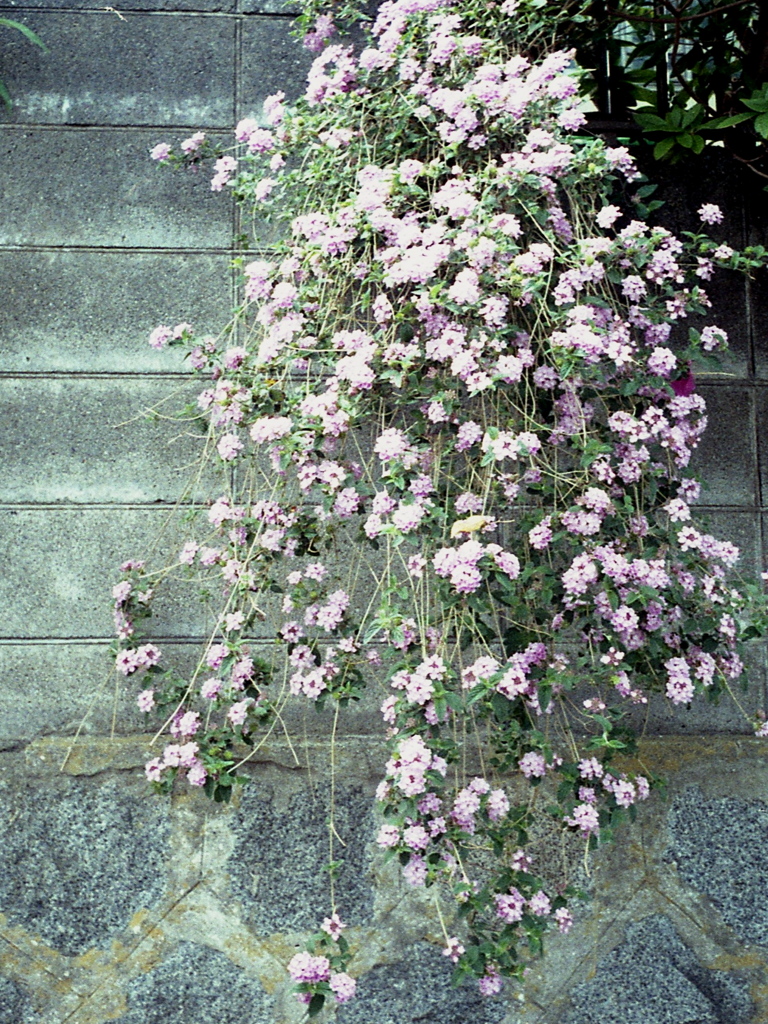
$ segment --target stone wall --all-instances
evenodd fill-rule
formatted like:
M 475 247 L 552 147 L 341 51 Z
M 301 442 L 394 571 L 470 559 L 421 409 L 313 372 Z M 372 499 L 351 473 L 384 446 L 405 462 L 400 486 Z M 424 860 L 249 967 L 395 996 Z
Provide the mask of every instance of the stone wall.
M 175 356 L 147 348 L 147 333 L 160 322 L 193 321 L 199 331 L 216 330 L 227 320 L 234 293 L 229 247 L 240 226 L 226 196 L 210 194 L 206 176 L 163 174 L 146 159 L 150 146 L 199 128 L 224 133 L 278 87 L 296 96 L 308 64 L 275 0 L 121 0 L 119 10 L 79 0 L 46 0 L 26 5 L 0 0 L 0 14 L 24 21 L 48 43 L 47 55 L 0 29 L 0 74 L 16 99 L 12 112 L 0 112 L 0 388 L 2 400 L 0 639 L 0 1024 L 290 1024 L 301 1019 L 284 967 L 328 906 L 317 868 L 327 860 L 328 755 L 320 739 L 328 721 L 313 714 L 297 724 L 295 744 L 266 743 L 252 767 L 253 783 L 233 807 L 215 807 L 196 794 L 150 797 L 141 770 L 151 740 L 109 668 L 109 588 L 120 560 L 144 553 L 176 507 L 196 446 L 170 419 L 142 416 L 175 387 L 181 396 L 191 385 Z M 361 997 L 335 1013 L 340 1024 L 753 1024 L 768 1022 L 768 911 L 764 894 L 768 853 L 768 772 L 761 744 L 731 707 L 651 708 L 641 754 L 646 766 L 670 778 L 668 799 L 654 798 L 619 842 L 596 859 L 582 883 L 595 897 L 579 907 L 572 935 L 552 940 L 548 959 L 530 975 L 524 994 L 482 1003 L 472 987 L 449 990 L 438 915 L 431 895 L 415 895 L 374 858 L 359 825 L 369 819 L 383 753 L 374 718 L 362 711 L 349 720 L 335 767 L 337 827 L 346 845 L 343 887 Z M 710 483 L 703 510 L 715 528 L 742 545 L 748 575 L 761 566 L 768 403 L 768 303 L 756 287 L 735 278 L 717 286 L 712 321 L 728 328 L 733 346 L 727 375 L 702 379 L 712 425 L 697 459 Z M 688 186 L 666 182 L 670 227 L 695 227 L 690 212 L 706 199 L 728 206 L 730 241 L 765 240 L 765 195 L 716 162 Z M 152 628 L 169 657 L 190 657 L 201 619 L 181 600 L 168 606 Z M 764 651 L 756 646 L 747 708 L 764 706 Z

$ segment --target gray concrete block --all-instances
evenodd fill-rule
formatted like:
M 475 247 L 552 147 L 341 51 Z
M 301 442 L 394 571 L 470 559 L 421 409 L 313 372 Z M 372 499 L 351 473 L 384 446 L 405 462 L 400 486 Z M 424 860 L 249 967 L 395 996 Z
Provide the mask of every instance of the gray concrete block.
M 261 17 L 249 17 L 243 24 L 242 59 L 241 81 L 239 103 L 239 117 L 250 116 L 261 117 L 263 100 L 269 95 L 281 90 L 285 92 L 288 101 L 294 100 L 304 92 L 306 87 L 306 76 L 315 55 L 301 46 L 301 42 L 291 35 L 291 22 L 285 19 Z
M 679 166 L 654 161 L 641 164 L 651 182 L 657 183 L 659 187 L 653 198 L 662 200 L 665 206 L 653 215 L 654 222 L 662 225 L 677 234 L 684 231 L 703 232 L 718 242 L 726 241 L 734 248 L 742 248 L 745 243 L 744 193 L 748 191 L 753 177 L 735 165 L 731 156 L 722 151 L 710 150 L 697 158 L 696 173 L 681 173 Z M 714 203 L 720 205 L 724 215 L 723 223 L 716 225 L 703 225 L 697 212 L 703 203 Z
M 752 1017 L 752 1003 L 747 986 L 735 975 L 703 968 L 678 936 L 668 918 L 658 914 L 627 927 L 625 942 L 602 959 L 591 981 L 575 986 L 571 993 L 575 1009 L 563 1018 L 563 1024 L 748 1024 Z
M 233 818 L 234 848 L 228 866 L 233 894 L 242 904 L 245 919 L 252 928 L 262 934 L 274 931 L 315 930 L 330 911 L 328 873 L 323 869 L 329 860 L 328 832 L 329 792 L 326 784 L 310 786 L 303 780 L 284 789 L 257 775 L 244 790 L 241 803 Z M 334 820 L 336 829 L 344 844 L 336 843 L 335 858 L 344 862 L 338 874 L 339 912 L 345 922 L 359 925 L 371 917 L 373 896 L 366 849 L 374 834 L 372 784 L 366 790 L 339 785 L 335 793 Z
M 15 769 L 12 756 L 6 755 L 0 793 L 4 821 L 13 821 L 13 827 L 5 829 L 0 854 L 0 908 L 14 924 L 20 924 L 65 955 L 75 955 L 107 941 L 115 931 L 126 928 L 133 914 L 156 903 L 164 893 L 162 868 L 168 842 L 167 803 L 162 799 L 147 800 L 144 780 L 111 779 L 94 781 L 61 776 L 41 786 Z
M 768 945 L 768 909 L 764 896 L 766 872 L 768 868 L 768 808 L 764 802 L 726 797 L 707 800 L 695 785 L 678 796 L 667 815 L 671 841 L 664 860 L 674 863 L 683 882 L 709 897 L 726 923 L 732 928 L 741 942 Z
M 138 726 L 138 715 L 124 694 L 116 690 L 107 647 L 106 643 L 100 645 L 14 645 L 0 644 L 0 688 L 2 692 L 2 725 L 0 729 L 0 745 L 9 746 L 49 733 L 74 734 L 83 722 L 86 733 L 109 731 L 113 711 L 122 733 L 127 716 L 130 729 Z M 72 686 L 72 679 L 77 679 L 77 687 Z
M 136 695 L 142 687 L 134 678 L 125 678 L 114 671 L 112 658 L 106 641 L 99 643 L 0 643 L 0 708 L 0 749 L 41 736 L 56 735 L 71 736 L 78 732 L 85 736 L 135 733 L 159 728 L 159 720 L 141 713 L 136 706 Z M 196 644 L 162 644 L 162 664 L 182 672 L 189 672 L 201 651 Z
M 231 315 L 232 299 L 230 260 L 226 255 L 127 252 L 37 251 L 0 251 L 0 277 L 4 296 L 0 308 L 0 371 L 114 371 L 134 373 L 149 371 L 190 371 L 178 349 L 155 350 L 147 344 L 150 332 L 160 324 L 192 323 L 198 336 L 217 335 Z
M 765 270 L 761 269 L 748 284 L 748 290 L 750 305 L 750 322 L 755 368 L 755 376 L 760 380 L 765 381 L 768 377 L 768 275 Z
M 300 10 L 299 5 L 288 0 L 242 0 L 242 9 L 244 14 L 298 14 Z
M 723 353 L 718 353 L 720 371 L 744 380 L 750 376 L 751 333 L 750 320 L 751 312 L 747 294 L 749 282 L 746 276 L 734 271 L 718 270 L 711 281 L 701 282 L 711 302 L 711 307 L 702 315 L 697 315 L 678 322 L 675 336 L 687 343 L 689 327 L 693 327 L 700 331 L 706 326 L 714 325 L 723 328 L 728 333 L 728 349 Z M 712 370 L 699 372 L 699 381 L 705 383 Z
M 211 193 L 208 172 L 171 173 L 167 168 L 158 168 L 148 157 L 149 150 L 159 141 L 180 141 L 164 131 L 120 129 L 26 129 L 8 125 L 0 138 L 0 179 L 4 184 L 3 221 L 0 230 L 0 245 L 27 245 L 183 248 L 228 248 L 233 235 L 231 201 L 226 194 Z
M 710 508 L 701 508 L 694 512 L 694 527 L 710 533 L 719 539 L 730 541 L 738 546 L 741 553 L 735 569 L 731 571 L 731 577 L 737 580 L 741 578 L 755 582 L 762 567 L 759 515 L 752 512 L 737 510 L 721 510 Z
M 755 420 L 753 392 L 745 388 L 709 386 L 698 389 L 707 404 L 709 422 L 708 427 L 691 460 L 691 468 L 702 476 L 701 501 L 709 505 L 721 505 L 754 507 L 757 499 L 757 472 L 755 453 Z
M 768 453 L 768 390 L 761 387 L 756 390 L 757 429 L 759 462 L 759 468 L 761 483 L 761 503 L 765 506 L 768 501 Z
M 230 13 L 234 12 L 236 8 L 236 0 L 120 0 L 118 11 L 122 14 L 129 11 L 170 11 L 215 13 L 219 12 Z M 92 0 L 37 0 L 34 8 L 53 11 L 86 9 L 92 10 L 94 6 Z M 9 0 L 3 0 L 3 6 L 9 6 Z M 117 14 L 113 13 L 113 17 L 118 18 Z
M 116 674 L 106 639 L 100 643 L 77 642 L 7 642 L 0 644 L 0 751 L 43 735 L 71 736 L 77 732 L 85 736 L 126 735 L 159 729 L 163 721 L 154 714 L 142 714 L 136 706 L 136 696 L 145 685 L 140 678 Z M 281 720 L 292 737 L 326 738 L 332 731 L 334 710 L 330 703 L 321 710 L 308 699 L 292 697 L 281 709 Z M 362 701 L 343 709 L 338 726 L 346 734 L 383 737 L 383 725 L 379 708 L 383 696 L 374 688 Z M 190 679 L 204 652 L 203 642 L 168 642 L 161 639 L 162 667 L 171 668 L 183 678 Z M 274 652 L 269 646 L 256 643 L 251 646 L 251 652 L 268 661 Z M 278 679 L 272 687 L 274 698 L 278 699 L 280 684 Z
M 508 1008 L 503 998 L 484 999 L 475 985 L 467 981 L 456 989 L 451 986 L 452 965 L 435 946 L 420 943 L 402 950 L 402 960 L 390 965 L 377 966 L 359 979 L 357 998 L 336 1010 L 336 1020 L 342 1024 L 450 1024 L 500 1024 Z
M 757 711 L 766 709 L 766 651 L 764 643 L 752 643 L 745 649 L 744 658 L 746 669 L 746 690 L 740 681 L 731 684 L 735 700 L 725 693 L 715 702 L 704 696 L 698 697 L 688 706 L 675 706 L 664 694 L 651 694 L 648 706 L 636 706 L 630 713 L 635 727 L 645 735 L 655 736 L 674 735 L 689 735 L 694 736 L 732 734 L 750 735 L 754 732 L 753 717 Z
M 27 11 L 19 19 L 48 43 L 48 53 L 29 45 L 22 45 L 16 34 L 5 31 L 0 34 L 0 65 L 4 68 L 3 78 L 14 99 L 12 109 L 0 108 L 0 120 L 21 123 L 82 125 L 175 125 L 230 128 L 234 115 L 235 22 L 230 18 L 203 18 L 124 13 L 120 18 L 108 10 L 87 13 Z
M 7 378 L 0 380 L 0 406 L 3 410 L 4 429 L 0 438 L 0 458 L 6 471 L 0 484 L 0 502 L 174 502 L 184 495 L 197 499 L 218 496 L 220 487 L 207 472 L 198 480 L 198 463 L 206 441 L 177 416 L 185 401 L 193 403 L 201 387 L 183 382 L 143 380 L 67 378 L 41 379 Z
M 147 627 L 152 636 L 164 638 L 207 636 L 213 630 L 220 605 L 220 578 L 205 570 L 206 584 L 177 563 L 178 552 L 187 538 L 197 533 L 181 520 L 183 513 L 168 506 L 83 508 L 49 506 L 41 508 L 0 508 L 0 563 L 5 571 L 0 577 L 0 638 L 111 638 L 113 630 L 109 593 L 119 576 L 119 564 L 129 558 L 149 558 L 149 568 L 156 571 L 176 562 L 177 568 L 163 584 L 153 604 L 154 614 Z M 280 595 L 258 594 L 258 605 L 265 615 L 253 626 L 255 638 L 271 638 L 287 617 L 279 612 Z M 352 603 L 365 601 L 365 576 L 361 576 Z M 343 586 L 349 569 L 354 577 L 354 567 L 341 564 L 339 578 Z M 214 596 L 204 605 L 199 596 L 202 586 Z
M 236 1024 L 272 1024 L 271 1002 L 257 980 L 249 977 L 221 952 L 189 942 L 181 942 L 159 966 L 129 983 L 127 999 L 129 1011 L 118 1018 L 119 1024 Z
M 764 268 L 754 272 L 747 285 L 750 324 L 756 378 L 764 380 L 768 378 L 768 274 Z M 768 219 L 765 215 L 761 189 L 759 185 L 746 196 L 745 208 L 747 221 L 747 242 L 752 245 L 768 245 Z
M 160 565 L 174 558 L 179 546 L 179 519 L 167 508 L 78 509 L 49 507 L 36 509 L 7 509 L 0 511 L 0 562 L 4 568 L 0 583 L 0 638 L 111 638 L 113 632 L 110 589 L 119 578 L 119 563 L 152 552 Z M 151 626 L 154 636 L 183 637 L 202 635 L 207 629 L 205 611 L 199 600 L 197 587 L 181 578 L 165 584 Z

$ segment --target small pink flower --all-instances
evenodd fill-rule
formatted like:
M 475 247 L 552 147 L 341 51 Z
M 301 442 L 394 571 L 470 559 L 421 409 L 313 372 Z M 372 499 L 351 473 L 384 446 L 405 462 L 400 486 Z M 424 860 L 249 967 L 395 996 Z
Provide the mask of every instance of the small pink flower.
M 620 208 L 614 205 L 607 205 L 600 210 L 596 216 L 596 221 L 599 226 L 604 229 L 609 228 L 622 216 L 622 212 Z
M 187 155 L 191 155 L 197 152 L 201 147 L 205 139 L 205 133 L 201 132 L 196 132 L 190 137 L 181 142 L 181 150 Z
M 199 787 L 204 785 L 207 779 L 207 772 L 202 763 L 198 761 L 190 767 L 187 773 L 187 781 L 190 785 Z
M 244 446 L 242 441 L 234 434 L 225 434 L 220 439 L 217 445 L 217 450 L 222 460 L 227 461 L 231 461 L 235 459 Z
M 164 348 L 173 335 L 173 329 L 165 325 L 160 325 L 151 332 L 149 339 L 150 346 L 158 350 Z
M 355 996 L 356 990 L 356 980 L 344 971 L 331 975 L 329 983 L 337 1002 L 341 1004 L 349 1001 Z
M 569 931 L 573 923 L 573 918 L 571 913 L 566 907 L 561 907 L 555 911 L 554 916 L 560 932 L 565 934 Z
M 699 216 L 704 223 L 712 225 L 723 222 L 723 213 L 718 205 L 710 203 L 705 203 L 699 208 L 698 212 Z
M 139 692 L 137 699 L 137 703 L 140 710 L 146 713 L 150 711 L 155 707 L 154 690 L 150 689 Z
M 456 963 L 465 952 L 465 948 L 457 937 L 454 936 L 447 939 L 447 944 L 443 951 L 443 955 L 449 957 L 452 962 Z
M 320 928 L 325 932 L 336 942 L 347 925 L 341 919 L 337 912 L 333 912 L 329 918 L 325 918 Z

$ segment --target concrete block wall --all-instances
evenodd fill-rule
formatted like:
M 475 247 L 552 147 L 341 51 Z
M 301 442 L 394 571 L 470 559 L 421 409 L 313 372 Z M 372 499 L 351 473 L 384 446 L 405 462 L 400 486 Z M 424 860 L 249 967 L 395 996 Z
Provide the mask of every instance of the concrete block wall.
M 109 588 L 119 561 L 143 554 L 175 507 L 196 444 L 168 420 L 141 417 L 173 388 L 181 397 L 191 386 L 179 360 L 146 346 L 147 334 L 160 322 L 192 321 L 202 333 L 225 324 L 234 296 L 230 244 L 240 225 L 226 195 L 211 195 L 206 176 L 163 174 L 147 160 L 151 145 L 200 129 L 223 134 L 278 87 L 297 95 L 309 60 L 289 35 L 289 18 L 277 0 L 121 0 L 116 9 L 81 0 L 0 1 L 0 12 L 34 28 L 50 48 L 44 55 L 15 33 L 0 30 L 0 74 L 14 97 L 13 111 L 0 111 L 0 563 L 0 1024 L 294 1024 L 302 1014 L 290 993 L 284 966 L 328 908 L 317 868 L 327 860 L 325 826 L 329 797 L 322 716 L 298 722 L 295 752 L 278 740 L 265 744 L 252 768 L 253 783 L 232 808 L 212 807 L 198 793 L 151 798 L 140 771 L 149 745 L 129 694 L 115 686 L 106 651 L 111 638 Z M 642 755 L 647 765 L 670 779 L 669 799 L 654 798 L 618 843 L 595 860 L 573 934 L 552 941 L 548 960 L 530 974 L 524 992 L 483 1003 L 470 986 L 452 992 L 432 895 L 413 894 L 373 857 L 364 831 L 384 753 L 370 717 L 358 714 L 346 729 L 336 767 L 337 828 L 346 843 L 343 915 L 349 922 L 361 997 L 335 1013 L 340 1024 L 752 1024 L 768 1021 L 768 922 L 764 892 L 768 830 L 768 778 L 763 749 L 731 708 L 705 706 L 675 714 L 660 706 L 650 713 Z M 702 378 L 712 424 L 696 460 L 710 483 L 702 506 L 713 527 L 740 543 L 748 575 L 762 568 L 768 479 L 768 291 L 735 277 L 716 285 L 711 320 L 728 329 L 733 344 L 726 375 Z M 716 161 L 686 185 L 670 176 L 664 185 L 672 229 L 695 229 L 694 209 L 703 201 L 718 201 L 729 210 L 728 236 L 735 245 L 766 240 L 765 195 Z M 191 659 L 202 618 L 181 593 L 153 623 L 168 658 Z M 765 650 L 755 646 L 748 708 L 765 706 Z

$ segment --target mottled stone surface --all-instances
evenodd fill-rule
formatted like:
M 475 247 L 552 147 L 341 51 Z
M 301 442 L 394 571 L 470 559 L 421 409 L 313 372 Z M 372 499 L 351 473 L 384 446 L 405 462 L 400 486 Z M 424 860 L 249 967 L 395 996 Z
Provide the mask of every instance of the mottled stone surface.
M 324 868 L 329 860 L 328 835 L 329 793 L 327 787 L 303 788 L 286 800 L 277 801 L 274 794 L 257 781 L 245 788 L 241 805 L 232 821 L 237 842 L 228 866 L 233 892 L 242 903 L 247 920 L 257 932 L 315 929 L 328 911 L 328 875 Z M 343 787 L 336 791 L 334 820 L 336 829 L 346 846 L 337 842 L 334 857 L 344 862 L 339 872 L 337 885 L 343 919 L 351 924 L 360 924 L 370 916 L 372 897 L 366 848 L 373 836 L 372 798 L 360 789 Z
M 9 778 L 0 791 L 3 820 L 13 824 L 5 830 L 0 850 L 0 911 L 66 955 L 75 955 L 108 939 L 113 932 L 127 926 L 132 914 L 155 903 L 163 895 L 163 862 L 167 851 L 168 831 L 163 800 L 148 798 L 143 782 L 133 785 L 119 778 L 94 785 L 84 780 L 61 777 L 36 786 L 34 781 L 16 788 Z
M 30 1024 L 34 1019 L 29 1000 L 17 984 L 7 978 L 0 977 L 0 1024 Z
M 719 910 L 725 922 L 732 927 L 742 941 L 768 945 L 768 905 L 765 898 L 766 879 L 768 875 L 768 806 L 761 802 L 726 798 L 706 800 L 698 787 L 691 787 L 675 801 L 668 818 L 671 840 L 665 859 L 674 862 L 683 881 L 707 895 Z
M 709 970 L 699 965 L 693 953 L 683 944 L 667 917 L 655 915 L 628 927 L 625 942 L 601 960 L 592 981 L 574 987 L 570 996 L 576 1008 L 563 1019 L 563 1024 L 749 1024 L 753 1007 L 746 984 L 735 974 Z
M 270 1001 L 258 981 L 249 977 L 221 952 L 189 942 L 182 942 L 157 968 L 131 982 L 128 987 L 128 1013 L 118 1019 L 121 1024 L 271 1024 Z
M 506 1008 L 503 999 L 483 999 L 476 985 L 466 983 L 457 988 L 451 987 L 452 966 L 436 946 L 420 943 L 405 950 L 402 962 L 377 967 L 360 979 L 356 1000 L 336 1010 L 339 1024 L 442 1024 L 497 1024 L 503 1020 Z

